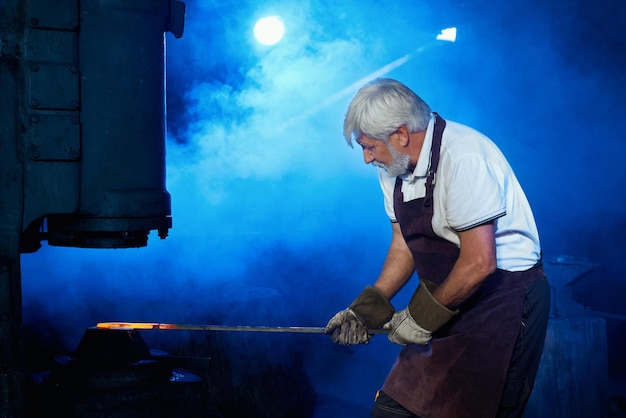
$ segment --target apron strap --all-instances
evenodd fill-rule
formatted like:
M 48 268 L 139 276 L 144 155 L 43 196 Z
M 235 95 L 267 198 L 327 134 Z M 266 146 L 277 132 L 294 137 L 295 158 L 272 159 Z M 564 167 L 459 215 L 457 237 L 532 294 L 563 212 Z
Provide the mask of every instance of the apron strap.
M 445 120 L 439 116 L 436 112 L 434 112 L 435 118 L 435 122 L 429 167 L 427 175 L 425 187 L 426 187 L 426 192 L 424 200 L 424 206 L 427 207 L 431 205 L 432 201 L 435 182 L 435 175 L 438 168 L 440 156 L 440 148 L 443 134 L 446 124 Z

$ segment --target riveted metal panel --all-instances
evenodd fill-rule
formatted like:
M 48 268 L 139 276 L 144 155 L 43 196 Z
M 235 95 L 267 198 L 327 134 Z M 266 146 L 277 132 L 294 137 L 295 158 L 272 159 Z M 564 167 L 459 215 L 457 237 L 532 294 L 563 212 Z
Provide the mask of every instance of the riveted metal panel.
M 77 30 L 79 20 L 78 15 L 78 0 L 28 0 L 28 7 L 27 24 L 34 28 L 39 28 L 65 30 Z
M 77 67 L 78 63 L 78 33 L 63 31 L 34 29 L 27 31 L 26 55 L 27 61 L 42 62 L 69 63 Z
M 29 70 L 29 106 L 34 109 L 49 109 L 74 110 L 79 108 L 79 84 L 78 69 L 71 65 L 64 63 L 43 63 L 31 62 Z
M 79 119 L 78 112 L 57 112 L 45 114 L 45 113 L 38 112 L 31 114 L 29 119 L 28 142 L 27 152 L 32 160 L 41 161 L 77 161 L 80 156 L 80 138 Z

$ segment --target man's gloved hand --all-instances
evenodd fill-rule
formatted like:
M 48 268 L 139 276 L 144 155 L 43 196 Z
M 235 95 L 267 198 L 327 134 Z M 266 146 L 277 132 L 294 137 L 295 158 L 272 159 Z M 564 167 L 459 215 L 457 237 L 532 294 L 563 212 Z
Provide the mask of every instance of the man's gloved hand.
M 341 311 L 331 318 L 325 328 L 325 332 L 331 335 L 331 340 L 336 343 L 345 345 L 360 344 L 367 344 L 371 336 L 368 332 L 369 329 L 375 329 L 379 328 L 391 318 L 395 311 L 388 299 L 377 289 L 371 286 L 367 286 L 363 291 L 352 303 L 347 309 Z
M 326 326 L 325 331 L 327 333 L 331 333 L 331 340 L 335 343 L 345 345 L 366 344 L 369 342 L 370 336 L 368 333 L 368 329 L 364 322 L 356 315 L 353 310 L 349 308 L 339 312 L 334 316 L 330 320 Z
M 385 324 L 383 328 L 391 330 L 387 337 L 391 342 L 402 345 L 413 344 L 427 345 L 433 333 L 419 326 L 411 315 L 408 308 L 408 307 L 396 313 L 389 322 Z
M 388 336 L 390 341 L 400 345 L 415 344 L 425 345 L 429 343 L 431 339 L 432 333 L 438 329 L 454 317 L 459 311 L 452 311 L 435 299 L 424 282 L 420 282 L 418 288 L 412 297 L 407 308 L 394 314 L 391 320 L 383 327 L 391 330 Z

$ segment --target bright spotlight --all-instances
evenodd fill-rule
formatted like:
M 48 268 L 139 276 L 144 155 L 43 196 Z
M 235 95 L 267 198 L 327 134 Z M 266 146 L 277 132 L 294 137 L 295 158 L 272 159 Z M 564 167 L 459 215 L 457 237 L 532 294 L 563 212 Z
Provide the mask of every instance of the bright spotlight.
M 258 20 L 254 28 L 254 35 L 259 42 L 265 45 L 273 45 L 279 42 L 284 35 L 285 29 L 281 19 L 275 16 L 271 16 L 269 17 L 265 17 Z
M 457 29 L 456 27 L 450 27 L 452 28 L 447 28 L 442 30 L 441 33 L 436 36 L 436 39 L 439 40 L 443 41 L 454 42 L 456 41 Z

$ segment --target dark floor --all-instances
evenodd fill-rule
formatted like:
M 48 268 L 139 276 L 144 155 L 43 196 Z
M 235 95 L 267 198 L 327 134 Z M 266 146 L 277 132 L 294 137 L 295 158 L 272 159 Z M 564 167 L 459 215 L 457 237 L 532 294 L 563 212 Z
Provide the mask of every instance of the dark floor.
M 609 382 L 609 399 L 608 418 L 619 418 L 626 417 L 626 377 L 617 377 L 615 378 L 611 378 Z

